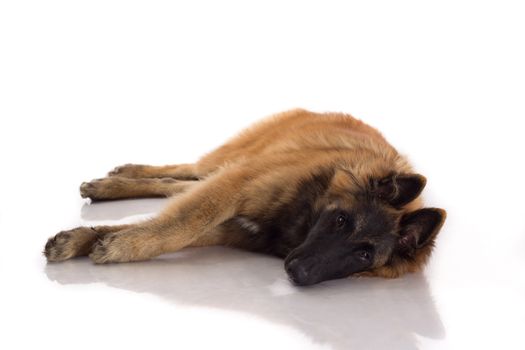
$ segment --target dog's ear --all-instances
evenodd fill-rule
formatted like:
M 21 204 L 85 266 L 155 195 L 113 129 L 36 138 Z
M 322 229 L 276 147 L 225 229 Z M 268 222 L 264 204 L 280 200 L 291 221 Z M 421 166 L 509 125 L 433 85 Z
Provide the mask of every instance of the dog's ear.
M 399 208 L 411 202 L 420 195 L 426 184 L 426 179 L 424 176 L 417 174 L 398 174 L 392 175 L 374 182 L 374 193 L 381 199 L 393 206 Z
M 416 249 L 419 249 L 433 242 L 440 230 L 446 218 L 446 211 L 438 208 L 425 208 L 404 215 L 400 222 L 400 227 L 398 243 L 398 251 L 405 255 L 414 256 Z

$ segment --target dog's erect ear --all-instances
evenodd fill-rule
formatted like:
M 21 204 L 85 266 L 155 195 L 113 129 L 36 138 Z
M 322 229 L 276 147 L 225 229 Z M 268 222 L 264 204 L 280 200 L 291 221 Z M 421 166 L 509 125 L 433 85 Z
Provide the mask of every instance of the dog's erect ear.
M 419 196 L 426 184 L 426 179 L 424 176 L 417 174 L 400 174 L 390 176 L 377 181 L 374 184 L 374 193 L 380 198 L 384 200 L 391 205 L 395 207 L 401 207 L 409 203 Z
M 445 210 L 437 208 L 425 208 L 404 215 L 401 220 L 400 225 L 400 236 L 398 242 L 399 251 L 413 257 L 415 250 L 423 247 L 434 241 L 435 237 L 439 232 L 446 218 L 446 214 Z

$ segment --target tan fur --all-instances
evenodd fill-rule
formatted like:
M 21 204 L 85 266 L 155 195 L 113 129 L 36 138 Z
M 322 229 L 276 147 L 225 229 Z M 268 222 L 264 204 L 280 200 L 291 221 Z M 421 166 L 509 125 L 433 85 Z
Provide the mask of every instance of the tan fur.
M 108 200 L 130 198 L 155 197 L 167 197 L 184 192 L 196 183 L 191 181 L 176 180 L 172 178 L 130 178 L 113 176 L 104 178 L 82 183 L 80 187 L 80 193 L 83 198 L 90 198 L 94 200 Z
M 193 180 L 197 178 L 195 166 L 194 164 L 185 164 L 162 166 L 155 166 L 143 165 L 127 164 L 125 165 L 116 167 L 116 168 L 108 173 L 108 176 L 115 176 L 131 178 L 176 178 L 182 180 Z
M 60 238 L 64 232 L 49 240 L 45 253 L 50 262 L 88 254 L 95 263 L 122 262 L 144 260 L 189 246 L 199 246 L 216 244 L 235 245 L 236 239 L 223 230 L 221 224 L 236 216 L 254 215 L 277 208 L 296 193 L 298 183 L 312 176 L 315 169 L 332 168 L 336 170 L 326 197 L 320 199 L 318 205 L 326 205 L 335 200 L 352 201 L 338 195 L 362 184 L 371 177 L 380 178 L 392 173 L 409 173 L 413 171 L 407 160 L 392 147 L 377 130 L 348 115 L 336 113 L 319 114 L 298 109 L 276 115 L 256 124 L 194 164 L 171 165 L 167 166 L 125 165 L 110 172 L 108 178 L 85 183 L 81 187 L 81 196 L 96 199 L 110 199 L 153 196 L 174 196 L 169 205 L 156 218 L 137 224 L 110 230 L 78 228 L 68 232 L 68 239 L 64 242 Z M 402 273 L 414 271 L 424 264 L 430 254 L 431 246 L 419 251 L 415 261 L 374 269 L 367 274 L 394 278 Z M 400 210 L 406 212 L 421 208 L 421 200 L 417 199 Z

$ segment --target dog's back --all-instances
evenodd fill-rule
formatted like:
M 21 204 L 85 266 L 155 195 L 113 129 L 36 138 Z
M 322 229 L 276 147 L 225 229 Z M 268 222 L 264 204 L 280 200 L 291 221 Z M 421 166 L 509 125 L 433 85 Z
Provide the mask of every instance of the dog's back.
M 296 109 L 271 116 L 257 123 L 244 131 L 211 153 L 202 158 L 198 163 L 201 168 L 209 170 L 234 162 L 247 160 L 256 157 L 273 156 L 284 153 L 297 151 L 334 150 L 354 150 L 367 149 L 386 159 L 402 159 L 395 150 L 376 129 L 347 114 L 337 113 L 315 113 L 301 109 Z M 404 159 L 400 163 L 401 171 L 410 170 Z

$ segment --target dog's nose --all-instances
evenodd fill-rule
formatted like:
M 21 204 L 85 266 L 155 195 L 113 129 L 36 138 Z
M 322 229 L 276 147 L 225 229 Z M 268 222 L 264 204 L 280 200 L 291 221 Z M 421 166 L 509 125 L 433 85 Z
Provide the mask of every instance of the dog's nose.
M 298 259 L 293 259 L 287 263 L 285 268 L 288 275 L 293 282 L 298 285 L 304 285 L 308 284 L 308 280 L 309 274 L 308 270 L 305 267 Z

